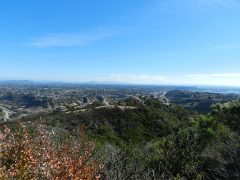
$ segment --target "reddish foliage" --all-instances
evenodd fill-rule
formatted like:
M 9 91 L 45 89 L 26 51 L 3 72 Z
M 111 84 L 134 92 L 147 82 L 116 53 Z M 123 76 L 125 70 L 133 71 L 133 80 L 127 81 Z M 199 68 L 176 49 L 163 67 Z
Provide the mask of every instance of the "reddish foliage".
M 31 124 L 30 126 L 31 132 L 28 127 L 22 124 L 21 124 L 16 132 L 11 132 L 6 126 L 2 132 L 0 132 L 0 178 L 10 179 L 8 178 L 25 179 L 34 179 L 38 178 L 49 179 L 62 179 L 91 180 L 99 170 L 99 165 L 93 157 L 95 147 L 93 142 L 88 140 L 82 131 L 80 131 L 80 138 L 68 138 L 68 143 L 63 144 L 57 143 L 53 140 L 57 136 L 55 132 L 46 130 L 46 127 L 42 125 Z

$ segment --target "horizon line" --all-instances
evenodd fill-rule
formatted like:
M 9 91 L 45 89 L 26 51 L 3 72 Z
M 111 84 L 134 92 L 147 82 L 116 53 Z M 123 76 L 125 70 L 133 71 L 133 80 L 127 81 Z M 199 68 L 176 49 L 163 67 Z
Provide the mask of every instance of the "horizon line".
M 59 83 L 66 84 L 74 84 L 94 85 L 120 85 L 139 86 L 173 86 L 192 87 L 217 87 L 240 88 L 240 86 L 228 85 L 224 85 L 218 84 L 220 85 L 214 84 L 215 85 L 203 84 L 183 84 L 185 83 L 179 84 L 163 84 L 165 83 L 159 84 L 153 84 L 135 83 L 122 82 L 114 81 L 75 81 L 57 80 L 38 80 L 20 79 L 0 79 L 0 82 L 14 81 L 27 82 L 37 83 L 55 84 Z

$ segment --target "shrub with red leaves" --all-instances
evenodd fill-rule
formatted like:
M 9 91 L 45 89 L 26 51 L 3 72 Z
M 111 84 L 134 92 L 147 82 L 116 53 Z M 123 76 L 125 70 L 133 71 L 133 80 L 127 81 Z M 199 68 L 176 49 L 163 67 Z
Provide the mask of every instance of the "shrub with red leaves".
M 57 142 L 56 139 L 59 139 L 57 132 L 52 130 L 48 130 L 45 126 L 37 124 L 20 124 L 16 131 L 12 132 L 5 126 L 0 134 L 0 178 L 7 179 L 68 179 L 91 180 L 95 178 L 95 176 L 99 170 L 99 163 L 95 160 L 94 155 L 95 146 L 94 143 L 88 140 L 83 131 L 79 131 L 79 138 L 70 135 L 61 142 Z

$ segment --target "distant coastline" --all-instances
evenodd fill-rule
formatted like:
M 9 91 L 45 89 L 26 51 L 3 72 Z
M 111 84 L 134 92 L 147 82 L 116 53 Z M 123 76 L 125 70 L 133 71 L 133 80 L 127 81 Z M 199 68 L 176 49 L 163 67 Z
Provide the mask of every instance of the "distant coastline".
M 98 82 L 94 81 L 82 82 L 75 82 L 55 81 L 42 81 L 22 80 L 0 80 L 0 86 L 8 85 L 12 86 L 16 85 L 33 86 L 42 86 L 53 87 L 57 86 L 62 87 L 82 87 L 82 86 L 86 87 L 90 87 L 95 86 L 100 88 L 102 87 L 106 88 L 117 87 L 127 87 L 148 88 L 154 88 L 168 91 L 173 90 L 183 90 L 197 92 L 222 93 L 220 94 L 240 94 L 240 87 L 227 86 L 207 85 L 164 85 L 137 84 L 133 84 L 121 82 Z

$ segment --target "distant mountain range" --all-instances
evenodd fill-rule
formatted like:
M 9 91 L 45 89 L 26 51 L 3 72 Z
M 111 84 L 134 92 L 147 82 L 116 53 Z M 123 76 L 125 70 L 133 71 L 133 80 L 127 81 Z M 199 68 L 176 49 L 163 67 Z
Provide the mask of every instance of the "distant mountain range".
M 127 83 L 110 81 L 102 82 L 93 81 L 83 82 L 82 83 L 78 82 L 72 82 L 52 81 L 40 81 L 20 80 L 0 80 L 0 85 L 17 85 L 22 86 L 20 85 L 31 86 L 39 86 L 43 85 L 52 86 L 65 86 L 69 87 L 82 86 L 97 86 L 102 87 L 100 86 L 108 87 L 106 86 L 113 87 L 126 87 L 147 88 L 153 88 L 157 90 L 158 89 L 169 91 L 174 90 L 181 90 L 185 91 L 202 92 L 216 93 L 229 94 L 240 94 L 240 87 L 221 86 L 217 86 L 193 85 L 144 85 L 131 84 Z

